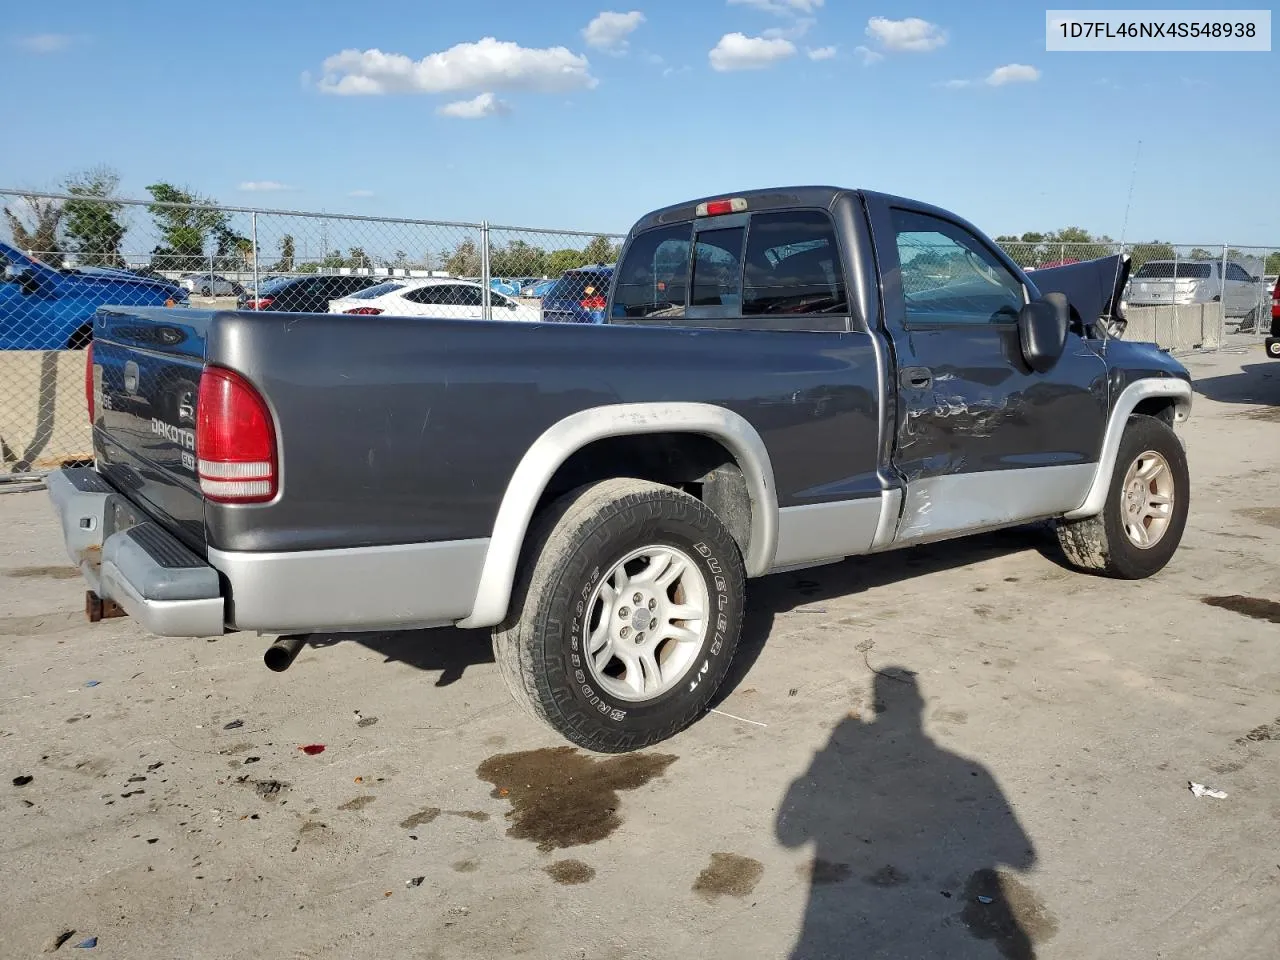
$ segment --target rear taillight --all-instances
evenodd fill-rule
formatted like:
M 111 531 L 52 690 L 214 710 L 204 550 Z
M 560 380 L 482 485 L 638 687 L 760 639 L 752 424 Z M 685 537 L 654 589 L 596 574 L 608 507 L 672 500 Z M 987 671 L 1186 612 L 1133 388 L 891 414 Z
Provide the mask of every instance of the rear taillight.
M 606 306 L 606 298 L 599 296 L 585 298 L 580 301 L 580 305 L 583 309 L 590 310 L 603 310 Z
M 94 346 L 91 339 L 85 350 L 86 357 L 85 362 L 85 378 L 84 387 L 90 424 L 96 422 L 94 362 Z
M 253 310 L 263 310 L 269 308 L 273 302 L 273 298 L 269 297 L 262 297 L 258 298 L 251 298 L 246 301 L 246 308 Z
M 372 307 L 358 307 L 343 311 L 344 314 L 351 315 L 379 315 L 383 313 L 383 309 Z
M 268 408 L 259 393 L 238 374 L 222 368 L 206 367 L 202 373 L 197 401 L 196 430 L 197 469 L 201 490 L 207 499 L 225 503 L 251 503 L 271 500 L 277 492 L 277 459 L 274 427 Z

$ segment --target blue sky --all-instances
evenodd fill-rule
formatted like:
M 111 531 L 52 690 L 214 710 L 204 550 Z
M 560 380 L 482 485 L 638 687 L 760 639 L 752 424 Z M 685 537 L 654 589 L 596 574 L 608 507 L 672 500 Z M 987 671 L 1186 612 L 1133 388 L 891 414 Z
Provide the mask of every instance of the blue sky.
M 186 4 L 138 0 L 120 6 L 67 0 L 57 4 L 11 4 L 1 24 L 0 79 L 8 92 L 0 186 L 53 187 L 64 174 L 101 162 L 119 169 L 127 196 L 162 178 L 239 205 L 622 231 L 648 209 L 688 198 L 752 187 L 813 182 L 869 187 L 928 200 L 964 215 L 992 234 L 1075 225 L 1120 237 L 1137 139 L 1143 142 L 1127 237 L 1193 243 L 1280 244 L 1276 173 L 1280 168 L 1280 53 L 1045 53 L 1044 6 L 1022 2 L 877 4 L 840 0 L 647 0 L 619 5 L 566 0 L 540 5 L 510 0 L 383 0 Z

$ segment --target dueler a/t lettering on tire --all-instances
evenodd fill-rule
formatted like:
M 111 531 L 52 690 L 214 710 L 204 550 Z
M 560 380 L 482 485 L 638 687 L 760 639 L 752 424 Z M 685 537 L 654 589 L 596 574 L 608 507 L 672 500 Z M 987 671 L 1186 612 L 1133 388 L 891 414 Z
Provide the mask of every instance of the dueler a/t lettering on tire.
M 610 479 L 575 490 L 548 508 L 530 532 L 507 619 L 493 634 L 496 661 L 513 697 L 531 713 L 575 744 L 597 752 L 623 753 L 669 738 L 699 717 L 725 676 L 736 648 L 743 614 L 745 576 L 738 546 L 715 515 L 699 500 L 675 488 L 636 479 Z
M 1130 418 L 1120 444 L 1105 504 L 1100 515 L 1076 521 L 1060 522 L 1057 529 L 1059 542 L 1070 564 L 1080 569 L 1123 579 L 1142 579 L 1157 573 L 1171 560 L 1183 535 L 1189 507 L 1190 481 L 1185 452 L 1171 425 L 1151 416 L 1135 415 Z

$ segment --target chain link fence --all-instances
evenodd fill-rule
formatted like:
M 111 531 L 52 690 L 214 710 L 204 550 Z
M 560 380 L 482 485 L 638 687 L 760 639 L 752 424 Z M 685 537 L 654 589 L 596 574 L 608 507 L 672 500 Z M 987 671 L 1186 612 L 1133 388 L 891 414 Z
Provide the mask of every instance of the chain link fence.
M 91 338 L 92 317 L 98 306 L 180 306 L 272 312 L 415 316 L 512 321 L 600 322 L 613 264 L 622 235 L 490 226 L 486 224 L 356 216 L 102 198 L 65 194 L 0 192 L 4 220 L 0 230 L 0 474 L 25 475 L 93 456 L 83 391 L 83 349 Z
M 99 305 L 192 307 L 283 312 L 407 315 L 512 321 L 601 322 L 622 235 L 397 218 L 385 218 L 0 190 L 0 475 L 26 475 L 93 456 L 83 393 L 83 349 L 91 337 L 91 318 Z M 1127 339 L 1151 340 L 1174 351 L 1251 345 L 1269 332 L 1271 292 L 1280 268 L 1280 249 L 1212 245 L 1128 244 L 1134 262 Z M 1007 242 L 1001 245 L 1028 271 L 1110 255 L 1122 249 L 1116 243 Z

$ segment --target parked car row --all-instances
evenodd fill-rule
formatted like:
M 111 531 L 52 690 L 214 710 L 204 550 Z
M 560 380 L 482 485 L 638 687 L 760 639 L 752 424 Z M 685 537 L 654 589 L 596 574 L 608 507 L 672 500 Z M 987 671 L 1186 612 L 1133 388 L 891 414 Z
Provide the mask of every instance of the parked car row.
M 1226 318 L 1243 320 L 1242 326 L 1252 326 L 1264 315 L 1266 307 L 1266 288 L 1262 277 L 1253 275 L 1237 262 L 1216 260 L 1180 260 L 1149 260 L 1133 273 L 1125 297 L 1129 306 L 1140 307 L 1203 304 L 1222 301 Z

